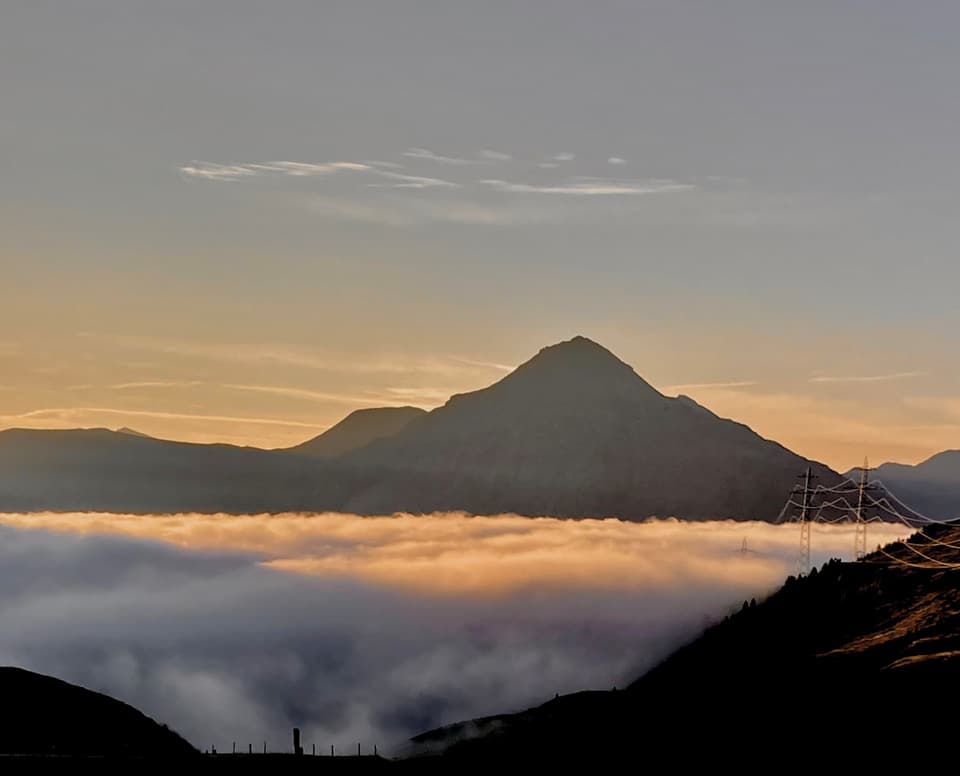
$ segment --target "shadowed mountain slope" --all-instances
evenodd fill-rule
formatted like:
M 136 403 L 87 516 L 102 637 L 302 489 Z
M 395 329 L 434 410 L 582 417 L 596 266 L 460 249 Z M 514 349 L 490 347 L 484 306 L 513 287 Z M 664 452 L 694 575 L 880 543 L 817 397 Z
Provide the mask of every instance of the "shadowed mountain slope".
M 177 734 L 146 716 L 133 707 L 112 698 L 54 678 L 12 667 L 0 667 L 0 754 L 67 755 L 158 758 L 171 757 L 190 757 L 198 754 L 194 748 Z
M 636 520 L 655 515 L 698 519 L 723 518 L 772 520 L 776 517 L 797 477 L 809 462 L 780 445 L 764 439 L 742 424 L 720 418 L 686 397 L 669 398 L 659 393 L 610 352 L 586 338 L 579 337 L 545 349 L 499 382 L 483 390 L 457 396 L 397 434 L 345 455 L 342 460 L 368 476 L 354 485 L 345 507 L 352 512 L 371 513 L 399 510 L 419 512 L 454 509 L 483 513 L 510 511 L 533 515 L 582 516 L 615 515 Z M 824 485 L 839 482 L 841 477 L 823 465 L 813 464 L 814 471 Z
M 935 711 L 960 688 L 960 572 L 881 565 L 885 558 L 877 553 L 858 563 L 831 562 L 807 577 L 792 579 L 765 601 L 749 606 L 710 629 L 624 690 L 572 694 L 523 712 L 459 723 L 413 738 L 413 750 L 476 763 L 536 761 L 558 762 L 668 758 L 674 767 L 689 761 L 729 762 L 753 752 L 742 765 L 747 770 L 778 771 L 794 748 L 803 757 L 865 761 L 906 759 L 913 762 L 921 751 L 926 763 L 952 757 L 944 743 L 952 738 L 953 719 Z M 960 563 L 959 551 L 931 545 L 929 552 L 942 561 Z M 941 541 L 960 545 L 960 529 L 932 529 Z M 908 561 L 916 558 L 901 544 L 893 544 L 887 552 Z M 893 736 L 888 747 L 880 737 Z
M 362 447 L 378 439 L 395 435 L 417 419 L 427 414 L 425 410 L 415 407 L 386 407 L 356 410 L 345 418 L 320 435 L 286 450 L 293 453 L 324 458 L 334 457 Z
M 323 482 L 323 474 L 311 460 L 252 448 L 173 442 L 100 429 L 54 431 L 13 429 L 0 432 L 0 511 L 84 510 L 148 512 L 206 511 L 249 512 L 293 510 L 318 508 L 336 489 L 335 482 Z
M 914 466 L 896 463 L 884 463 L 871 473 L 871 477 L 881 480 L 900 500 L 919 512 L 940 519 L 950 519 L 960 515 L 960 450 L 950 450 L 939 453 Z

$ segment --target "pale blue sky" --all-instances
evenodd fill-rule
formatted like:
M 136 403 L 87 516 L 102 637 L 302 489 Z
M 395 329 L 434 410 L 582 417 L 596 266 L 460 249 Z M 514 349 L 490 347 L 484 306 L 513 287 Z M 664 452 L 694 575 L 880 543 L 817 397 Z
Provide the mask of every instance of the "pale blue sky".
M 314 433 L 353 407 L 393 398 L 430 406 L 451 391 L 481 387 L 544 345 L 582 332 L 609 346 L 667 393 L 682 385 L 700 401 L 806 453 L 845 467 L 863 456 L 915 460 L 960 441 L 956 235 L 960 127 L 958 6 L 947 2 L 367 2 L 135 2 L 10 0 L 0 23 L 0 267 L 0 425 L 133 425 L 177 437 L 281 444 Z

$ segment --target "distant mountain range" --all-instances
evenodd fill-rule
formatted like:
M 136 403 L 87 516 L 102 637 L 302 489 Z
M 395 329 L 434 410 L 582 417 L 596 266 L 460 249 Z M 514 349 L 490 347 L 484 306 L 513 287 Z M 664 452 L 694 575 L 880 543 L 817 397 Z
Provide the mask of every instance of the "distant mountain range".
M 445 405 L 428 413 L 411 407 L 360 410 L 316 438 L 284 451 L 182 443 L 104 430 L 41 431 L 16 429 L 0 432 L 0 510 L 71 510 L 249 512 L 297 510 L 341 510 L 366 514 L 458 510 L 474 513 L 515 512 L 528 515 L 611 516 L 632 519 L 671 515 L 693 520 L 723 518 L 773 520 L 800 474 L 809 464 L 824 486 L 842 481 L 841 475 L 756 434 L 747 426 L 719 417 L 687 397 L 670 398 L 659 393 L 610 352 L 587 338 L 580 337 L 546 348 L 496 384 L 485 389 L 452 397 Z
M 919 513 L 939 519 L 960 517 L 960 450 L 950 450 L 939 453 L 916 465 L 908 465 L 896 463 L 885 463 L 871 472 L 871 479 L 879 480 L 904 503 Z M 855 470 L 848 474 L 852 479 L 859 475 Z

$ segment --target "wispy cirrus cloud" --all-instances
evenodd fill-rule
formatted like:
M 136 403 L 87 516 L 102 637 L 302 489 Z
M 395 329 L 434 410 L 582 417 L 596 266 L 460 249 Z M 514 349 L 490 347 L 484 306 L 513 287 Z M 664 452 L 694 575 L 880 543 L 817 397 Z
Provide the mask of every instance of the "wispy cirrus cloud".
M 483 179 L 482 183 L 498 191 L 509 193 L 555 194 L 577 196 L 641 195 L 689 191 L 696 187 L 692 184 L 686 184 L 671 180 L 656 179 L 644 180 L 620 180 L 596 178 L 589 178 L 566 183 L 548 184 L 534 184 L 496 179 Z
M 289 398 L 328 403 L 341 403 L 351 405 L 366 405 L 375 406 L 394 405 L 398 403 L 397 399 L 392 396 L 380 396 L 319 391 L 295 387 L 267 385 L 224 383 L 219 386 L 225 388 L 234 390 L 258 393 Z
M 921 371 L 907 371 L 872 375 L 863 375 L 857 376 L 847 375 L 843 376 L 825 375 L 817 375 L 810 378 L 808 382 L 813 383 L 864 383 L 883 382 L 914 378 L 926 374 Z
M 484 159 L 495 162 L 500 162 L 511 161 L 513 158 L 511 154 L 493 150 L 485 149 L 480 152 L 480 156 Z
M 429 387 L 391 387 L 386 389 L 392 400 L 404 404 L 412 402 L 419 405 L 427 405 L 436 406 L 444 403 L 457 391 L 448 389 Z
M 563 162 L 572 161 L 576 158 L 575 154 L 567 152 L 561 152 L 553 155 L 552 160 L 559 162 Z
M 461 184 L 447 180 L 433 177 L 419 176 L 395 172 L 388 170 L 380 170 L 375 173 L 382 177 L 396 181 L 392 183 L 369 183 L 371 187 L 420 189 L 435 188 L 460 188 Z
M 195 161 L 188 165 L 180 166 L 179 171 L 185 176 L 213 181 L 230 182 L 238 181 L 245 177 L 251 177 L 260 174 L 248 165 L 226 165 L 199 161 Z
M 374 170 L 372 165 L 364 163 L 347 161 L 315 162 L 280 161 L 234 164 L 223 164 L 196 160 L 179 168 L 182 174 L 191 177 L 217 181 L 232 182 L 264 174 L 277 174 L 295 177 L 305 177 L 331 174 L 343 171 L 362 172 Z
M 123 391 L 136 390 L 163 390 L 200 387 L 202 386 L 212 390 L 222 390 L 241 391 L 322 403 L 335 403 L 351 405 L 392 406 L 415 399 L 420 399 L 430 403 L 443 403 L 456 391 L 447 389 L 409 388 L 387 388 L 382 394 L 368 393 L 347 393 L 317 390 L 295 386 L 210 382 L 195 380 L 188 381 L 166 380 L 123 383 L 112 385 L 110 389 Z
M 669 393 L 680 392 L 690 390 L 708 390 L 715 389 L 717 390 L 743 388 L 755 386 L 759 384 L 757 381 L 731 381 L 729 382 L 711 382 L 678 384 L 666 386 L 662 389 Z
M 461 166 L 475 165 L 484 163 L 484 160 L 450 156 L 439 154 L 425 148 L 410 148 L 403 152 L 403 156 L 410 158 L 437 163 Z
M 192 380 L 149 380 L 147 381 L 137 381 L 114 384 L 110 386 L 110 389 L 124 391 L 130 390 L 149 389 L 183 388 L 196 387 L 204 384 L 202 381 Z M 88 385 L 82 387 L 91 387 Z
M 622 165 L 627 163 L 627 160 L 620 157 L 612 156 L 607 159 L 608 164 L 615 165 Z
M 279 342 L 247 343 L 197 342 L 139 336 L 85 333 L 84 338 L 106 341 L 121 347 L 200 359 L 254 366 L 276 365 L 335 372 L 366 374 L 383 374 L 424 373 L 451 376 L 473 375 L 483 371 L 508 371 L 512 368 L 503 364 L 471 359 L 458 355 L 412 356 L 372 356 L 366 359 L 346 358 L 303 345 Z M 177 385 L 190 381 L 150 381 L 119 383 L 118 386 L 131 387 L 159 386 L 163 383 Z
M 471 359 L 463 357 L 456 356 L 452 359 L 464 364 L 480 367 L 493 369 L 505 372 L 510 372 L 517 368 L 517 365 L 511 365 L 495 362 Z
M 76 425 L 92 415 L 109 415 L 127 417 L 151 418 L 165 420 L 188 420 L 231 424 L 235 423 L 292 427 L 319 430 L 323 430 L 326 426 L 287 419 L 193 413 L 185 413 L 106 407 L 62 407 L 38 409 L 11 415 L 0 415 L 0 427 L 13 427 L 24 421 L 51 421 L 55 426 Z
M 421 176 L 396 172 L 403 166 L 395 163 L 338 161 L 328 162 L 275 161 L 224 165 L 216 163 L 197 161 L 179 168 L 180 172 L 189 177 L 222 182 L 235 182 L 259 176 L 278 176 L 300 178 L 327 176 L 344 172 L 361 173 L 371 176 L 389 179 L 392 183 L 369 183 L 368 186 L 417 189 L 444 187 L 459 188 L 459 183 L 433 177 Z

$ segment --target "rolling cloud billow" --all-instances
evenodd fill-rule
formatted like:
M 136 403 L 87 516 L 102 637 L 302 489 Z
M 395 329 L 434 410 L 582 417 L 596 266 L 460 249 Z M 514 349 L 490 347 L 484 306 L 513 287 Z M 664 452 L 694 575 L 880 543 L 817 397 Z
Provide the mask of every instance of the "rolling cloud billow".
M 410 735 L 445 722 L 522 708 L 558 693 L 623 685 L 713 619 L 750 597 L 772 590 L 794 568 L 796 527 L 727 523 L 688 524 L 670 520 L 636 523 L 450 515 L 367 518 L 338 514 L 261 516 L 57 514 L 0 515 L 0 661 L 59 676 L 118 697 L 174 727 L 199 747 L 256 744 L 285 749 L 292 725 L 302 727 L 307 744 L 354 748 L 358 742 L 392 752 Z M 848 554 L 853 540 L 848 529 L 821 527 L 813 539 L 817 559 Z M 880 528 L 870 542 L 891 539 L 898 529 Z

